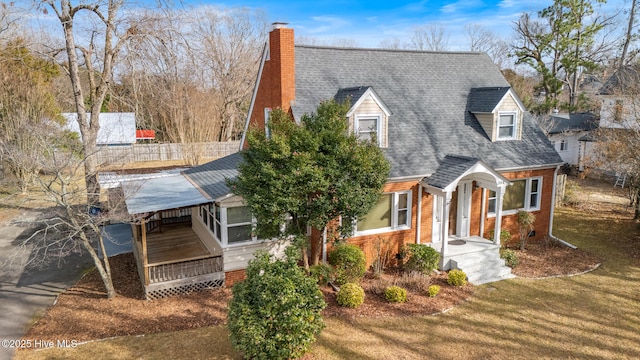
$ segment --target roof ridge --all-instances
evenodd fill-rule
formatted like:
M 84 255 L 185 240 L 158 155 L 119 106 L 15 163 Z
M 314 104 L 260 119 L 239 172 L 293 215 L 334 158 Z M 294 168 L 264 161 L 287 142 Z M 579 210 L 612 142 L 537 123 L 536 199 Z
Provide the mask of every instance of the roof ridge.
M 346 50 L 365 51 L 388 52 L 406 53 L 431 54 L 442 54 L 449 55 L 453 54 L 468 55 L 483 55 L 483 52 L 465 51 L 439 51 L 425 50 L 403 49 L 394 49 L 358 47 L 348 47 L 330 46 L 316 45 L 296 44 L 295 47 L 298 48 L 324 49 L 331 50 Z

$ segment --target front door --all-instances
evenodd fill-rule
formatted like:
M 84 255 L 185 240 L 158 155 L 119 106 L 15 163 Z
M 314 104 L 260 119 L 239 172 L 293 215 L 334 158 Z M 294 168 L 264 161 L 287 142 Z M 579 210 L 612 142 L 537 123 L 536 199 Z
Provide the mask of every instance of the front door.
M 457 211 L 453 212 L 457 218 L 456 227 L 456 234 L 460 237 L 468 237 L 470 232 L 471 201 L 472 185 L 472 181 L 465 181 L 459 183 L 456 193 L 458 193 L 457 202 Z
M 457 190 L 452 193 L 449 215 L 449 224 L 448 233 L 449 237 L 458 235 L 457 229 L 458 220 L 457 222 L 458 212 L 458 195 L 459 191 Z

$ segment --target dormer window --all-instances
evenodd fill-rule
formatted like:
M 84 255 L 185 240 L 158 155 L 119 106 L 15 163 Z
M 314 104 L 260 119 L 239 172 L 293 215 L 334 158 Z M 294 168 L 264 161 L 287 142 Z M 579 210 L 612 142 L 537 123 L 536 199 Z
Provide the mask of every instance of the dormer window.
M 364 140 L 368 140 L 375 139 L 378 145 L 381 145 L 381 127 L 382 117 L 381 113 L 376 115 L 357 115 L 355 118 L 355 126 L 356 134 L 358 138 Z
M 517 112 L 512 112 L 504 113 L 499 113 L 498 136 L 498 140 L 509 140 L 516 139 L 517 131 Z

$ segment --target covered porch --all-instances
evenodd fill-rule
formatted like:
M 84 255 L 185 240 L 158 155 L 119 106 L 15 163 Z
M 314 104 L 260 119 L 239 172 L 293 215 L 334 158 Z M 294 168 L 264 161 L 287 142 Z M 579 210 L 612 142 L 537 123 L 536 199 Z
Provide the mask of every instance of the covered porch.
M 128 212 L 136 219 L 132 225 L 134 243 L 133 250 L 139 276 L 147 299 L 157 299 L 169 296 L 180 295 L 199 290 L 224 286 L 225 278 L 223 267 L 222 249 L 216 244 L 214 239 L 200 236 L 194 230 L 192 223 L 192 206 L 209 202 L 181 176 L 146 180 L 142 183 L 123 184 L 123 190 L 132 194 L 126 199 Z M 163 193 L 172 193 L 175 197 L 157 196 Z M 180 189 L 179 193 L 167 190 Z
M 431 246 L 440 252 L 441 257 L 440 270 L 461 269 L 467 273 L 470 282 L 482 283 L 510 276 L 510 268 L 506 267 L 499 254 L 502 213 L 502 205 L 506 187 L 512 183 L 479 159 L 447 155 L 435 173 L 421 182 L 427 192 L 433 195 L 432 241 Z M 492 241 L 482 238 L 482 230 L 471 231 L 471 222 L 481 223 L 480 228 L 484 228 L 486 201 L 485 190 L 492 190 L 496 195 L 491 206 L 495 212 L 495 222 Z M 473 200 L 472 194 L 482 189 L 482 196 Z M 480 213 L 472 212 L 472 208 L 479 209 Z M 481 204 L 476 203 L 479 199 Z

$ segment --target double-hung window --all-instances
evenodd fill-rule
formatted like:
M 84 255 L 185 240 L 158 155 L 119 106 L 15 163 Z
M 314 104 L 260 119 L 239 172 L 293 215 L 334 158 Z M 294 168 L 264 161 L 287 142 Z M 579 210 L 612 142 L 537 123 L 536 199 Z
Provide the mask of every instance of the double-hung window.
M 245 206 L 239 207 L 221 207 L 217 204 L 209 204 L 211 205 L 201 207 L 201 214 L 203 214 L 203 223 L 220 243 L 223 246 L 241 243 L 256 241 L 256 239 L 252 232 L 253 227 L 255 220 L 251 215 L 249 207 Z
M 381 142 L 381 129 L 382 115 L 357 115 L 355 119 L 355 128 L 356 134 L 359 139 L 365 140 L 369 140 L 374 139 L 380 146 Z
M 517 138 L 517 112 L 500 112 L 498 120 L 498 140 L 512 140 Z
M 512 214 L 521 209 L 528 211 L 536 211 L 540 209 L 540 205 L 542 188 L 542 177 L 532 177 L 534 178 L 511 180 L 512 185 L 507 187 L 503 199 L 502 210 L 504 214 Z M 494 216 L 496 212 L 497 200 L 496 192 L 490 190 L 488 197 L 488 214 Z
M 411 191 L 401 191 L 403 192 L 388 193 L 382 194 L 373 209 L 366 215 L 358 219 L 356 225 L 356 235 L 362 235 L 387 231 L 407 229 L 411 227 Z

